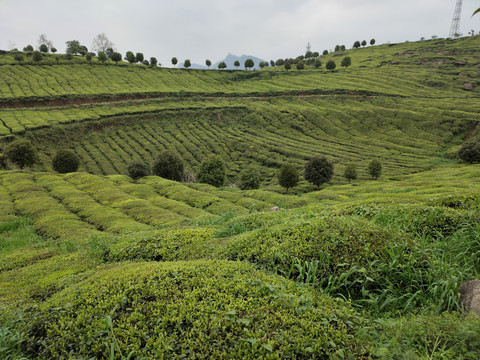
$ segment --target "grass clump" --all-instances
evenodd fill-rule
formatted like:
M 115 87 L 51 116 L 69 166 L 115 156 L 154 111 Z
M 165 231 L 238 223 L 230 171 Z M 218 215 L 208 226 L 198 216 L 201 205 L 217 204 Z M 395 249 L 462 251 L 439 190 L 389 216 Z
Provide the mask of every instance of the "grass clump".
M 104 358 L 109 356 L 112 346 L 123 354 L 132 354 L 137 358 L 175 358 L 179 357 L 264 359 L 277 358 L 332 358 L 350 354 L 357 358 L 369 357 L 370 348 L 355 334 L 363 320 L 345 303 L 319 294 L 311 289 L 299 287 L 289 280 L 255 270 L 251 265 L 224 261 L 214 262 L 197 261 L 193 262 L 126 264 L 118 265 L 99 272 L 77 286 L 69 288 L 55 296 L 38 311 L 32 314 L 35 320 L 28 334 L 28 351 L 41 357 L 56 358 L 65 357 Z M 105 319 L 111 323 L 110 331 L 105 331 Z

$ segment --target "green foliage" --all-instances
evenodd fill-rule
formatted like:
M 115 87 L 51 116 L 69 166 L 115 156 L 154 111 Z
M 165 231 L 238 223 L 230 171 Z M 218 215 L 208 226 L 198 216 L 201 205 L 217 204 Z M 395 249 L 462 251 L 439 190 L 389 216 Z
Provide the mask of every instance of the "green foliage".
M 218 65 L 218 69 L 222 70 L 226 68 L 227 67 L 226 63 L 222 61 L 222 63 L 221 61 Z
M 184 62 L 184 68 L 185 68 L 187 69 L 191 67 L 191 61 L 188 59 L 187 58 Z
M 370 45 L 372 46 L 375 45 L 376 42 L 375 39 L 371 39 L 370 41 Z
M 136 52 L 135 58 L 136 62 L 141 63 L 144 61 L 144 57 L 143 53 L 138 52 L 137 54 Z
M 122 60 L 122 58 L 121 54 L 117 52 L 113 52 L 110 57 L 110 59 L 116 63 L 117 63 Z
M 69 54 L 76 55 L 81 54 L 85 52 L 85 53 L 88 51 L 85 51 L 84 46 L 82 46 L 78 40 L 74 40 L 70 41 L 67 41 L 66 44 L 67 45 L 66 49 L 66 53 Z
M 91 54 L 90 52 L 86 54 L 86 61 L 90 63 L 91 63 L 91 61 L 93 57 L 92 52 Z
M 150 175 L 150 166 L 143 161 L 139 160 L 130 163 L 127 167 L 128 174 L 132 179 L 136 180 L 143 177 Z
M 246 59 L 244 65 L 246 69 L 247 69 L 251 68 L 255 66 L 254 63 L 255 62 L 251 59 Z
M 291 69 L 291 66 L 290 61 L 289 63 L 288 61 L 284 63 L 284 67 L 286 71 L 287 69 L 287 71 Z
M 344 58 L 341 63 L 341 66 L 347 68 L 350 66 L 351 66 L 352 62 L 351 61 L 351 57 L 348 56 Z
M 208 184 L 214 186 L 219 187 L 223 185 L 225 181 L 226 171 L 225 164 L 223 160 L 220 156 L 216 155 L 212 155 L 202 162 L 197 177 L 198 182 Z
M 41 46 L 40 44 L 39 50 L 43 53 L 48 53 L 48 46 L 46 44 L 42 44 Z
M 176 57 L 172 57 L 171 62 L 174 66 L 176 66 L 178 62 L 178 59 Z
M 103 63 L 107 60 L 107 56 L 103 51 L 99 51 L 98 54 L 98 60 Z
M 158 63 L 158 61 L 156 57 L 151 57 L 150 60 L 150 66 L 152 67 L 156 67 Z
M 244 190 L 257 189 L 260 187 L 261 180 L 262 180 L 260 172 L 258 168 L 250 166 L 242 172 L 239 176 L 239 185 L 240 189 Z
M 377 159 L 372 159 L 368 165 L 368 169 L 367 169 L 369 174 L 372 178 L 373 179 L 378 179 L 380 176 L 382 172 L 382 165 L 381 161 Z
M 469 163 L 479 163 L 480 161 L 480 141 L 478 140 L 471 140 L 466 142 L 465 142 L 459 150 L 458 153 L 458 157 L 462 160 Z
M 32 55 L 32 59 L 36 62 L 38 62 L 42 60 L 43 58 L 42 53 L 39 51 L 34 51 Z
M 293 282 L 257 271 L 250 265 L 238 263 L 198 261 L 194 262 L 122 264 L 104 270 L 89 278 L 79 286 L 66 290 L 50 301 L 44 309 L 33 313 L 34 323 L 27 335 L 27 348 L 38 356 L 49 358 L 73 357 L 90 358 L 107 358 L 114 348 L 115 354 L 133 354 L 137 358 L 170 358 L 200 356 L 207 358 L 271 359 L 276 358 L 338 357 L 340 353 L 353 353 L 368 357 L 371 348 L 355 335 L 363 320 L 343 302 L 326 297 L 307 288 L 298 288 Z M 267 331 L 274 328 L 275 332 Z
M 167 150 L 162 152 L 157 156 L 152 165 L 152 174 L 159 176 L 166 179 L 177 181 L 181 181 L 183 176 L 184 170 L 184 165 L 182 160 L 176 152 L 169 150 Z
M 29 166 L 33 165 L 37 158 L 36 151 L 31 142 L 27 140 L 20 139 L 14 141 L 6 146 L 4 152 L 5 156 L 22 170 L 25 166 Z
M 354 45 L 352 45 L 354 46 L 352 47 L 357 49 L 361 46 L 360 41 L 355 41 Z
M 52 160 L 52 166 L 54 170 L 60 173 L 68 173 L 77 171 L 79 166 L 79 160 L 77 156 L 73 151 L 66 149 L 62 149 L 57 151 L 57 152 Z
M 32 45 L 28 45 L 22 49 L 24 50 L 22 51 L 27 52 L 33 52 L 34 50 L 33 46 Z
M 349 183 L 352 180 L 356 180 L 357 178 L 357 170 L 355 165 L 353 164 L 349 164 L 345 169 L 344 173 L 344 177 L 348 180 Z
M 364 47 L 367 45 L 367 41 L 365 40 L 364 39 L 361 43 L 361 46 Z
M 7 360 L 26 360 L 29 358 L 22 352 L 22 346 L 25 341 L 25 335 L 22 330 L 17 329 L 13 326 L 2 321 L 2 325 L 0 325 L 0 358 Z
M 320 59 L 316 59 L 314 63 L 315 68 L 321 68 L 322 64 L 321 60 Z
M 328 55 L 329 51 L 328 50 L 324 50 L 323 53 L 324 57 L 326 55 Z
M 50 50 L 54 55 L 57 51 L 58 50 L 54 47 L 53 46 Z
M 208 68 L 212 65 L 212 64 L 211 60 L 207 59 L 206 59 L 205 63 Z
M 18 53 L 17 52 L 14 56 L 14 60 L 19 62 L 20 64 L 24 59 L 24 58 L 22 54 Z
M 297 70 L 303 70 L 305 68 L 305 64 L 301 61 L 297 63 L 296 66 Z
M 336 68 L 336 64 L 334 60 L 328 60 L 328 61 L 326 65 L 326 69 L 332 71 Z
M 125 60 L 129 62 L 131 64 L 135 63 L 136 62 L 136 58 L 134 53 L 131 51 L 127 51 L 125 58 Z
M 308 161 L 305 166 L 304 177 L 307 181 L 315 185 L 319 188 L 323 184 L 328 182 L 332 179 L 333 175 L 334 167 L 333 163 L 324 156 L 315 156 Z
M 286 189 L 286 192 L 288 192 L 288 189 L 296 186 L 299 180 L 299 176 L 298 171 L 294 165 L 288 163 L 284 163 L 280 168 L 277 175 L 279 184 Z

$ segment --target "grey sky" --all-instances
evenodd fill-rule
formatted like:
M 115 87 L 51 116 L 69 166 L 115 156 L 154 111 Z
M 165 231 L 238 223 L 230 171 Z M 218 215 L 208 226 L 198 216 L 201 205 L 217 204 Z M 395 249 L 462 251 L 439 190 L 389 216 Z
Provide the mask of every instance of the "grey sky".
M 20 49 L 31 43 L 36 48 L 39 35 L 45 33 L 59 51 L 64 53 L 66 40 L 78 40 L 89 49 L 96 34 L 104 32 L 122 54 L 129 50 L 136 52 L 143 52 L 146 57 L 156 56 L 163 65 L 170 65 L 170 60 L 174 55 L 181 61 L 188 58 L 195 63 L 204 64 L 206 58 L 216 61 L 224 58 L 228 53 L 253 55 L 267 60 L 296 56 L 304 53 L 307 42 L 311 43 L 313 51 L 331 50 L 338 44 L 343 44 L 350 48 L 355 40 L 369 40 L 374 37 L 378 43 L 412 41 L 436 35 L 440 37 L 448 36 L 456 0 L 215 0 L 0 0 L 0 49 L 8 49 L 12 43 Z M 471 30 L 480 31 L 480 15 L 471 18 L 473 11 L 480 6 L 480 0 L 464 0 L 461 30 L 465 36 Z

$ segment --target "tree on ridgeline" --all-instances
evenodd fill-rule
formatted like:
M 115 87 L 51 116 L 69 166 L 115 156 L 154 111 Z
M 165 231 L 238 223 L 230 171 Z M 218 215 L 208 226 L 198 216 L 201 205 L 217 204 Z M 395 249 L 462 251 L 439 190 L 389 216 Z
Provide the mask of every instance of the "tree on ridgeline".
M 156 57 L 151 57 L 150 60 L 150 66 L 152 67 L 156 67 L 158 63 L 158 61 Z
M 347 67 L 351 66 L 351 57 L 347 56 L 342 60 L 341 65 L 342 67 L 349 68 Z
M 286 71 L 287 69 L 287 71 L 291 69 L 291 65 L 289 61 L 288 61 L 284 63 L 284 67 Z
M 240 66 L 240 61 L 239 60 L 235 60 L 234 62 L 234 66 L 238 69 Z
M 67 45 L 66 52 L 67 54 L 76 55 L 83 53 L 84 51 L 83 47 L 78 40 L 70 40 L 72 41 L 67 41 L 66 44 Z
M 275 63 L 276 66 L 281 66 L 285 64 L 285 60 L 283 59 L 277 59 L 277 61 Z
M 318 69 L 319 68 L 321 68 L 322 64 L 321 60 L 320 59 L 316 59 L 314 63 L 314 67 Z
M 337 52 L 341 50 L 341 49 L 340 45 L 336 45 L 334 49 L 335 52 Z
M 297 70 L 303 70 L 305 69 L 305 65 L 303 61 L 299 61 L 296 65 Z
M 144 57 L 143 53 L 138 53 L 140 52 L 136 53 L 135 58 L 137 63 L 143 63 L 144 59 Z
M 20 139 L 9 144 L 5 147 L 4 152 L 6 158 L 16 165 L 21 169 L 25 168 L 24 167 L 33 165 L 37 158 L 35 149 L 31 143 L 28 140 Z
M 46 34 L 41 34 L 39 37 L 38 42 L 39 50 L 43 52 L 40 48 L 43 44 L 44 45 L 47 47 L 47 51 L 44 52 L 49 52 L 53 46 L 53 43 L 47 38 Z
M 188 59 L 187 58 L 184 62 L 183 66 L 187 69 L 191 67 L 191 61 Z
M 114 61 L 117 65 L 118 63 L 118 62 L 122 60 L 122 56 L 121 54 L 117 52 L 113 52 L 110 57 L 112 61 Z
M 88 49 L 87 47 L 82 45 L 80 48 L 79 53 L 82 56 L 86 56 L 87 52 L 88 54 Z
M 104 51 L 99 51 L 97 56 L 99 61 L 103 63 L 102 64 L 107 60 L 107 56 Z
M 41 46 L 40 44 L 39 51 L 41 51 L 43 53 L 48 53 L 49 50 L 47 45 L 46 44 L 42 44 Z
M 380 177 L 382 170 L 382 164 L 379 159 L 374 159 L 369 163 L 368 168 L 368 172 L 372 178 L 373 179 L 377 180 L 379 176 Z
M 145 60 L 142 61 L 142 64 L 148 67 L 149 65 L 150 67 L 150 65 L 149 61 L 145 59 Z
M 254 61 L 251 59 L 247 59 L 244 64 L 244 65 L 247 70 L 254 67 L 255 65 L 254 66 Z
M 315 156 L 308 161 L 305 166 L 304 177 L 307 181 L 317 186 L 317 189 L 319 189 L 321 185 L 330 181 L 333 175 L 334 166 L 333 163 L 324 156 Z
M 324 57 L 326 55 L 328 55 L 329 51 L 328 50 L 324 50 L 323 53 Z
M 357 178 L 357 173 L 356 166 L 353 164 L 349 164 L 345 169 L 344 174 L 344 176 L 348 181 L 350 184 L 351 180 L 356 180 Z
M 257 189 L 260 187 L 261 179 L 261 175 L 259 169 L 255 167 L 251 166 L 246 169 L 240 174 L 238 179 L 239 181 L 239 185 L 240 189 L 244 190 Z
M 128 176 L 132 178 L 133 180 L 137 180 L 140 178 L 150 175 L 150 167 L 144 162 L 140 160 L 136 160 L 128 164 L 127 168 Z
M 91 63 L 92 60 L 95 55 L 94 53 L 90 52 L 89 51 L 86 55 L 86 61 L 89 63 Z
M 173 151 L 169 150 L 165 150 L 158 154 L 152 165 L 152 174 L 159 176 L 163 178 L 175 181 L 181 181 L 182 177 L 183 177 L 184 167 L 183 161 L 181 159 L 178 154 Z
M 226 68 L 227 66 L 225 62 L 220 62 L 218 65 L 218 69 L 222 70 Z
M 59 149 L 56 153 L 52 161 L 52 166 L 54 170 L 60 173 L 68 173 L 77 171 L 80 163 L 78 158 L 72 150 L 66 149 Z
M 32 59 L 36 62 L 37 62 L 41 61 L 43 57 L 41 52 L 39 51 L 34 51 L 32 54 Z
M 101 33 L 96 35 L 96 36 L 93 40 L 91 48 L 98 53 L 99 52 L 103 52 L 107 54 L 107 50 L 110 48 L 111 49 L 113 54 L 114 43 L 109 40 L 105 33 Z
M 53 46 L 50 50 L 54 55 L 57 51 L 58 50 L 54 47 Z
M 223 160 L 220 156 L 216 155 L 212 155 L 205 160 L 201 163 L 200 169 L 197 175 L 198 182 L 203 183 L 209 184 L 216 187 L 219 187 L 223 185 L 225 181 L 226 171 L 225 165 Z
M 131 51 L 127 51 L 126 53 L 125 60 L 129 62 L 130 64 L 134 64 L 136 62 L 136 58 L 133 52 Z
M 363 40 L 361 44 L 363 48 L 364 47 L 367 45 L 367 41 L 365 40 Z
M 370 45 L 373 46 L 376 42 L 376 40 L 375 39 L 371 39 L 370 41 Z
M 326 65 L 326 69 L 331 71 L 335 70 L 336 66 L 336 65 L 335 61 L 331 60 L 329 60 Z
M 115 52 L 113 48 L 111 47 L 110 47 L 106 49 L 105 54 L 107 55 L 108 59 L 113 60 L 112 57 L 112 56 Z
M 28 45 L 22 49 L 24 50 L 22 51 L 27 52 L 33 52 L 34 50 L 33 46 L 32 45 Z
M 270 66 L 273 67 L 275 66 L 275 61 L 271 60 L 270 61 Z
M 178 62 L 178 59 L 175 57 L 174 56 L 171 60 L 171 62 L 174 66 L 175 68 Z
M 209 69 L 209 68 L 212 64 L 210 60 L 208 58 L 205 63 L 206 63 L 207 68 Z
M 291 188 L 296 186 L 298 183 L 299 179 L 299 175 L 298 171 L 294 165 L 288 163 L 284 163 L 280 168 L 278 174 L 277 173 L 279 185 L 286 189 L 286 193 Z
M 361 44 L 360 45 L 360 41 L 355 41 L 353 47 L 353 48 L 357 49 L 360 48 Z
M 313 52 L 313 57 L 316 58 L 320 56 L 319 52 Z

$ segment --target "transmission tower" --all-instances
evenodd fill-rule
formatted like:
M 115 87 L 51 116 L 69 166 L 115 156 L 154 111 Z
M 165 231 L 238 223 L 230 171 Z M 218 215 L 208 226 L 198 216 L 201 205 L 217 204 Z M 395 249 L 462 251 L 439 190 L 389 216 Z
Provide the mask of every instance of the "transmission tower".
M 460 34 L 460 24 L 461 16 L 462 4 L 462 0 L 457 0 L 454 14 L 451 26 L 449 37 L 454 38 L 458 37 Z

